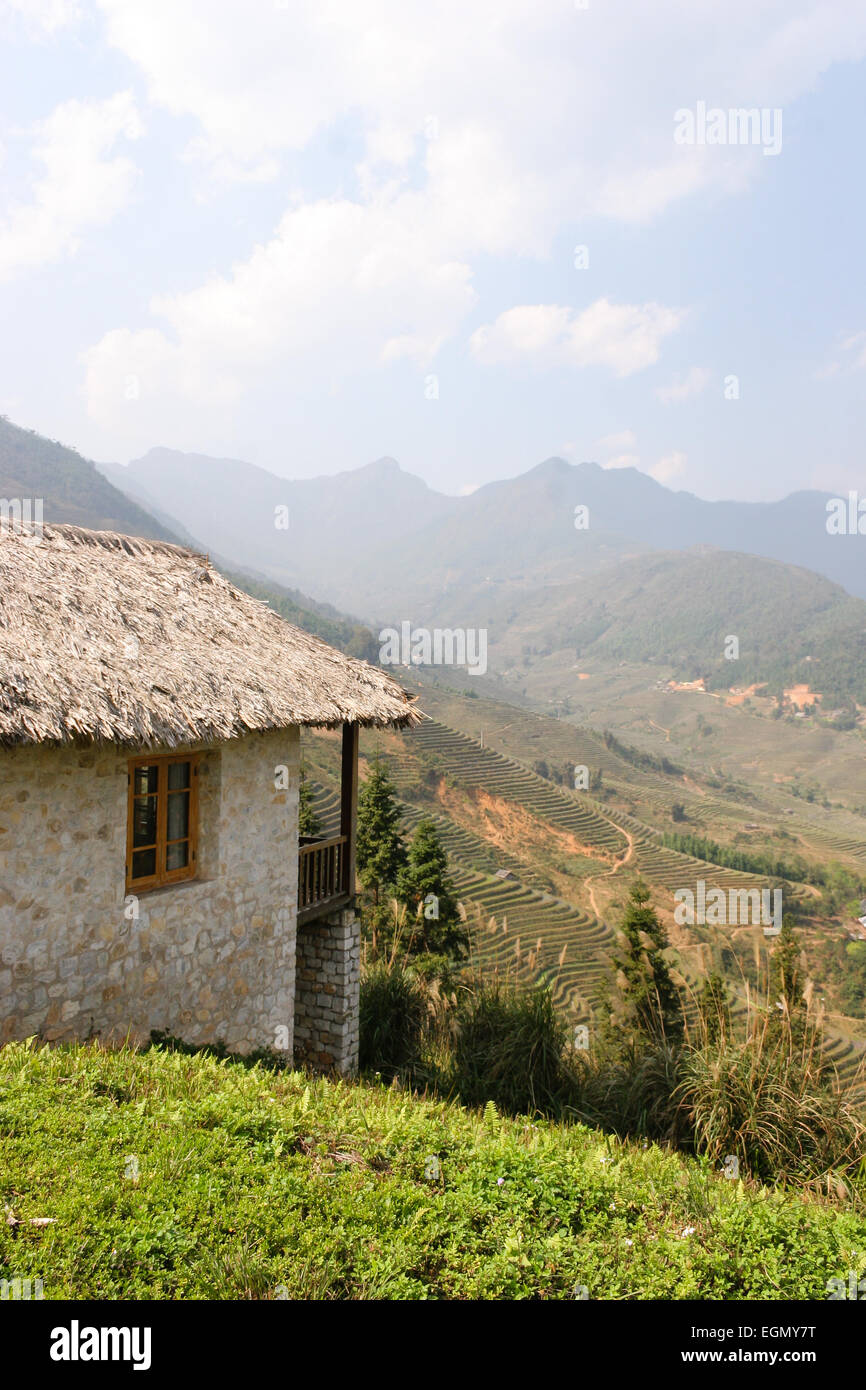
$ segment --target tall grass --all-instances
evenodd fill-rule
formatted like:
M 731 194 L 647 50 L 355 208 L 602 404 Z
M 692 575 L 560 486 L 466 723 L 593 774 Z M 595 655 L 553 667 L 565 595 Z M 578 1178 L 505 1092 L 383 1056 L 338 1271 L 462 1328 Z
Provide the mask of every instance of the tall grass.
M 362 1071 L 377 1071 L 389 1078 L 399 1076 L 406 1080 L 412 1080 L 421 1062 L 425 1031 L 428 1023 L 428 994 L 423 982 L 401 961 L 380 960 L 365 969 L 360 996 L 360 1029 L 359 1064 Z
M 706 1156 L 721 1167 L 734 1155 L 742 1175 L 763 1182 L 809 1184 L 840 1196 L 864 1188 L 866 1128 L 845 1087 L 823 1057 L 820 1030 L 814 1023 L 798 1027 L 751 999 L 746 1025 L 735 1032 L 706 1011 L 694 1020 L 684 1040 L 635 1043 L 625 1038 L 579 1053 L 569 1045 L 566 1026 L 546 987 L 522 987 L 509 979 L 466 972 L 454 993 L 443 992 L 393 955 L 365 968 L 361 999 L 361 1067 L 428 1088 L 474 1107 L 493 1101 L 501 1112 L 576 1120 L 625 1138 L 642 1138 Z
M 750 999 L 744 1033 L 734 1037 L 729 1031 L 714 1039 L 703 1025 L 683 1053 L 679 1081 L 673 1094 L 682 1125 L 691 1135 L 696 1150 L 720 1161 L 735 1155 L 741 1168 L 763 1181 L 776 1180 L 820 1181 L 833 1175 L 843 1185 L 859 1172 L 866 1147 L 866 1127 L 851 1098 L 852 1085 L 844 1086 L 823 1055 L 821 1030 L 814 1021 L 777 1017 L 768 1007 L 756 1007 Z M 853 1085 L 862 1081 L 862 1065 Z
M 790 1014 L 773 1006 L 768 975 L 760 998 L 745 984 L 747 1018 L 734 1027 L 722 980 L 714 977 L 699 997 L 684 995 L 686 1032 L 676 1038 L 629 1035 L 601 1010 L 592 1049 L 579 1052 L 569 1045 L 567 1023 L 555 1008 L 550 987 L 520 985 L 511 975 L 483 974 L 475 960 L 461 971 L 424 970 L 423 957 L 408 964 L 401 948 L 411 927 L 404 908 L 392 903 L 389 940 L 364 965 L 361 994 L 361 1068 L 429 1089 L 474 1107 L 493 1102 L 501 1112 L 577 1120 L 626 1138 L 642 1138 L 703 1155 L 721 1166 L 734 1156 L 743 1176 L 766 1182 L 810 1184 L 837 1195 L 863 1190 L 866 1177 L 866 1126 L 850 1095 L 865 1082 L 866 1061 L 845 1087 L 823 1054 L 822 1016 L 812 1012 L 809 994 Z
M 662 1039 L 650 1046 L 623 1045 L 617 1052 L 604 1049 L 575 1055 L 572 1060 L 574 1087 L 570 1108 L 576 1119 L 611 1132 L 622 1138 L 645 1138 L 686 1148 L 690 1146 L 674 1096 L 681 1074 L 682 1048 Z
M 511 1113 L 560 1114 L 573 1098 L 573 1077 L 566 1058 L 566 1025 L 555 1009 L 550 992 L 543 988 L 520 988 L 497 977 L 485 981 L 476 976 L 463 984 L 458 992 L 453 1032 L 452 1088 L 464 1103 L 477 1106 L 492 1100 L 499 1108 Z

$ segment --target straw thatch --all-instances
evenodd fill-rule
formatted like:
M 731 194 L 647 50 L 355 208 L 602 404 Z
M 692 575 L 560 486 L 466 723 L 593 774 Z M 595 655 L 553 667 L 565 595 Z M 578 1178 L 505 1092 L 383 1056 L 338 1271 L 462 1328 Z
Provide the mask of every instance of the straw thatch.
M 317 638 L 289 624 L 262 603 L 233 587 L 200 556 L 174 545 L 61 525 L 44 527 L 41 539 L 24 528 L 0 527 L 0 744 L 95 741 L 145 748 L 211 742 L 298 724 L 329 726 L 355 721 L 364 726 L 410 725 L 419 719 L 410 698 L 390 676 L 362 661 L 346 657 Z

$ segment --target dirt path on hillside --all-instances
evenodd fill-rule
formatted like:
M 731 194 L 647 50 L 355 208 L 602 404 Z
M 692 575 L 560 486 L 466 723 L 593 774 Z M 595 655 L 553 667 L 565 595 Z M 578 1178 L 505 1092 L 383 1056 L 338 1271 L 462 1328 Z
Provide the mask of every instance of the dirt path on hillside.
M 635 847 L 635 841 L 634 836 L 626 827 L 617 825 L 616 822 L 610 821 L 610 823 L 626 837 L 628 845 L 625 855 L 614 863 L 611 868 L 604 873 L 593 875 L 584 880 L 588 888 L 590 903 L 592 910 L 598 921 L 602 921 L 595 897 L 593 884 L 599 879 L 615 876 L 621 868 L 625 867 L 633 858 Z
M 707 794 L 706 790 L 701 787 L 687 774 L 683 773 L 683 780 L 686 785 L 693 789 L 695 793 L 704 798 Z
M 647 716 L 649 724 L 655 729 L 665 734 L 666 738 L 666 742 L 670 742 L 670 730 L 659 725 L 653 720 Z

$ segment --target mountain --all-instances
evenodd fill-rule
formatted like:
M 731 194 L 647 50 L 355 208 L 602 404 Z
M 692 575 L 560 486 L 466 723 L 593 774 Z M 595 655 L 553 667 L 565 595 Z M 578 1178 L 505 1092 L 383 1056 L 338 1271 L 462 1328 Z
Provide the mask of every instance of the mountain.
M 823 692 L 826 707 L 866 701 L 866 602 L 866 577 L 856 562 L 863 538 L 828 535 L 825 494 L 800 492 L 776 503 L 709 502 L 669 489 L 634 469 L 613 470 L 551 458 L 518 477 L 487 484 L 466 497 L 444 497 L 388 459 L 332 477 L 290 482 L 250 464 L 158 449 L 109 476 L 174 527 L 189 528 L 212 550 L 270 583 L 310 591 L 373 624 L 487 629 L 491 673 L 510 676 L 531 699 L 548 696 L 547 678 L 557 666 L 560 682 L 576 663 L 607 669 L 630 661 L 688 681 L 702 676 L 710 687 L 765 682 L 775 690 L 801 683 Z M 724 656 L 726 638 L 739 640 L 740 656 L 735 663 Z M 280 507 L 289 509 L 287 530 L 274 524 Z
M 313 591 L 344 611 L 356 612 L 373 623 L 395 619 L 395 594 L 416 622 L 431 620 L 452 597 L 458 599 L 478 581 L 516 585 L 546 575 L 555 559 L 565 573 L 573 573 L 576 553 L 582 567 L 592 570 L 651 548 L 650 543 L 596 527 L 582 534 L 579 552 L 575 545 L 572 469 L 561 460 L 552 460 L 515 479 L 489 484 L 466 498 L 440 495 L 389 458 L 334 476 L 296 481 L 280 479 L 255 465 L 156 448 L 126 467 L 105 467 L 112 482 L 158 514 L 170 516 L 175 525 L 193 530 L 208 547 L 285 585 Z M 273 521 L 278 507 L 288 508 L 288 529 L 277 529 Z
M 154 511 L 164 513 L 201 539 L 207 548 L 284 585 L 309 590 L 351 612 L 359 611 L 359 593 L 353 581 L 357 556 L 391 550 L 396 538 L 410 536 L 434 519 L 445 518 L 455 510 L 459 501 L 431 491 L 423 481 L 404 472 L 393 459 L 382 459 L 354 471 L 311 480 L 287 481 L 251 464 L 157 448 L 125 467 L 106 466 L 104 470 L 113 483 Z
M 570 574 L 577 576 L 652 550 L 685 551 L 699 544 L 773 559 L 815 571 L 858 596 L 866 597 L 863 537 L 830 535 L 826 530 L 828 493 L 799 492 L 773 503 L 707 502 L 689 493 L 672 491 L 636 469 L 605 470 L 593 462 L 572 465 L 555 456 L 516 478 L 486 484 L 465 498 L 439 494 L 388 458 L 332 477 L 290 481 L 243 462 L 156 449 L 124 468 L 105 469 L 113 484 L 186 527 L 212 548 L 281 582 L 310 591 L 371 621 L 395 618 L 394 594 L 425 618 L 470 584 L 530 583 Z M 288 530 L 274 527 L 275 507 L 289 507 Z M 576 506 L 588 508 L 588 529 L 575 530 Z
M 46 522 L 60 522 L 163 540 L 174 540 L 172 533 L 148 512 L 111 484 L 97 468 L 73 449 L 12 424 L 4 417 L 0 417 L 0 497 L 43 499 L 43 517 Z
M 71 449 L 0 417 L 0 496 L 8 499 L 43 498 L 43 517 L 46 522 L 66 523 L 182 544 L 201 552 L 207 548 L 195 533 L 141 494 L 135 497 L 113 485 L 107 475 L 124 475 L 127 470 L 110 465 L 96 466 Z M 267 579 L 255 570 L 243 573 L 235 557 L 225 560 L 217 549 L 211 549 L 211 560 L 238 587 L 267 603 L 285 619 L 350 654 L 375 661 L 379 648 L 369 630 L 326 604 Z
M 500 670 L 516 666 L 528 651 L 537 663 L 558 659 L 562 667 L 595 670 L 632 662 L 674 672 L 683 681 L 703 678 L 710 690 L 766 682 L 769 694 L 802 683 L 822 693 L 826 709 L 853 699 L 866 706 L 866 602 L 811 571 L 763 558 L 697 546 L 686 553 L 655 552 L 587 577 L 537 586 L 517 598 L 513 595 L 485 604 L 492 663 Z M 533 682 L 521 668 L 521 683 Z
M 420 605 L 422 613 L 451 611 L 451 596 L 485 584 L 491 589 L 513 589 L 570 578 L 577 582 L 630 558 L 653 551 L 686 551 L 700 545 L 776 560 L 812 570 L 860 597 L 866 597 L 866 566 L 862 565 L 865 538 L 828 535 L 825 493 L 799 493 L 775 503 L 707 502 L 685 492 L 674 492 L 634 469 L 605 470 L 595 463 L 572 465 L 553 457 L 517 478 L 486 485 L 459 502 L 450 517 L 434 517 L 410 538 L 397 537 L 388 554 L 371 563 L 364 554 L 354 576 L 356 604 L 366 597 L 365 615 L 378 616 L 388 592 L 400 592 L 405 604 Z M 577 507 L 586 507 L 586 530 L 575 529 Z

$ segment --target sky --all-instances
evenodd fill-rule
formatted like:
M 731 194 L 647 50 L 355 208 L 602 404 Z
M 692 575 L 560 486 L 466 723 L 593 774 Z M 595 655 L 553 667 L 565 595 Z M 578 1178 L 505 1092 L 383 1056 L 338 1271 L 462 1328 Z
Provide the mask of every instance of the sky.
M 292 479 L 342 471 L 386 455 L 448 494 L 523 472 L 551 455 L 638 469 L 705 498 L 775 499 L 802 488 L 865 492 L 866 278 L 865 268 L 866 4 L 852 0 L 436 0 L 0 0 L 0 413 L 103 462 L 126 462 L 157 446 L 248 460 Z

